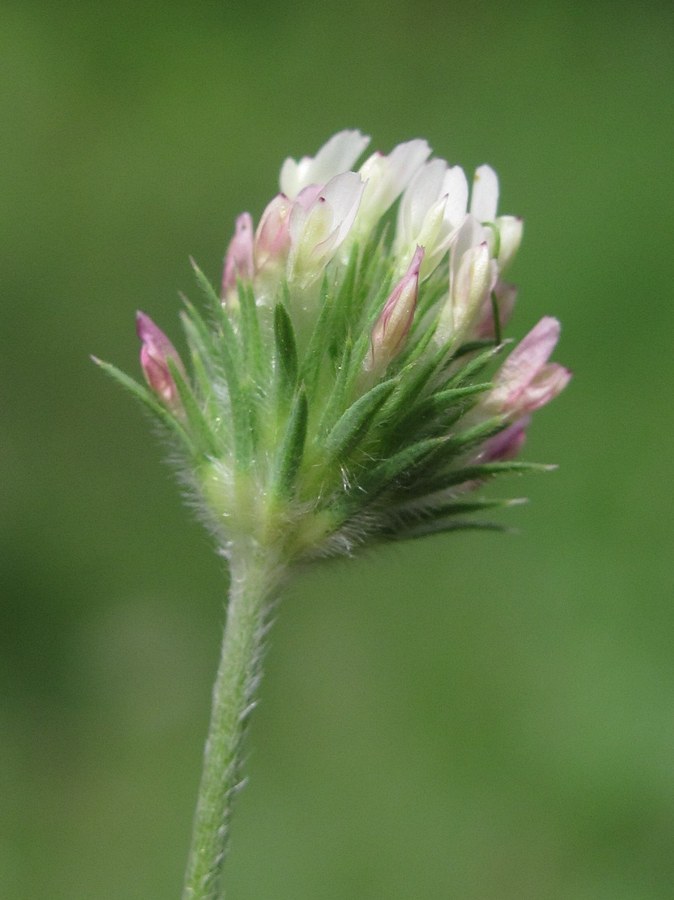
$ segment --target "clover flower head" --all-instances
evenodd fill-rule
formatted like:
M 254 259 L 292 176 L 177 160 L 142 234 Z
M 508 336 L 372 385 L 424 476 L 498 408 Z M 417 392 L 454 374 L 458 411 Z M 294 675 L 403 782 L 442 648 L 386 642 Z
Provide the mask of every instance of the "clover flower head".
M 149 390 L 134 388 L 176 437 L 192 484 L 223 550 L 244 538 L 276 549 L 284 560 L 296 561 L 376 543 L 469 526 L 468 507 L 455 499 L 498 473 L 528 468 L 517 460 L 532 413 L 558 395 L 570 380 L 568 369 L 548 361 L 560 334 L 557 320 L 545 316 L 510 353 L 502 332 L 513 310 L 517 289 L 501 277 L 521 245 L 522 219 L 498 213 L 499 183 L 493 168 L 482 164 L 470 180 L 459 166 L 432 157 L 428 143 L 417 138 L 359 161 L 370 139 L 354 129 L 336 133 L 314 156 L 284 160 L 278 190 L 255 223 L 248 211 L 239 215 L 226 253 L 220 291 L 215 291 L 198 268 L 194 269 L 209 306 L 206 315 L 188 303 L 183 318 L 192 361 L 189 377 L 172 344 L 148 317 L 140 313 L 141 364 Z
M 96 362 L 141 400 L 172 438 L 182 480 L 228 562 L 230 579 L 227 615 L 183 897 L 219 898 L 232 803 L 241 785 L 243 735 L 256 698 L 265 641 L 276 596 L 294 569 L 323 556 L 353 553 L 362 547 L 491 524 L 471 518 L 474 512 L 515 503 L 475 496 L 485 482 L 500 474 L 542 468 L 518 460 L 533 414 L 567 387 L 570 371 L 550 360 L 561 333 L 558 320 L 545 315 L 512 350 L 503 331 L 515 308 L 516 288 L 502 277 L 522 242 L 522 219 L 498 212 L 499 184 L 494 169 L 483 164 L 470 180 L 459 166 L 432 157 L 426 140 L 410 139 L 386 153 L 375 151 L 359 164 L 370 138 L 347 129 L 333 136 L 315 155 L 283 162 L 278 191 L 256 220 L 248 211 L 237 216 L 217 287 L 192 263 L 206 305 L 203 311 L 186 299 L 182 319 L 189 355 L 186 366 L 167 335 L 143 312 L 136 315 L 144 386 L 107 363 Z

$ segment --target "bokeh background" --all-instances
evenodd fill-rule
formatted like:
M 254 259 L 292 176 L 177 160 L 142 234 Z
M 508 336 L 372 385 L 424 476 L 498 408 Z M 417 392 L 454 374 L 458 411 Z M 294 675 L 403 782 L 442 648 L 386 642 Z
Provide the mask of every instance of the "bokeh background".
M 164 900 L 180 892 L 222 623 L 225 578 L 207 537 L 184 509 L 161 449 L 136 405 L 89 363 L 90 352 L 137 372 L 134 310 L 147 310 L 179 343 L 178 291 L 195 295 L 188 254 L 216 280 L 235 215 L 245 208 L 257 216 L 272 193 L 282 158 L 312 152 L 341 127 L 361 127 L 383 151 L 410 137 L 426 136 L 439 154 L 468 168 L 490 161 L 502 179 L 502 210 L 526 217 L 525 241 L 512 276 L 522 287 L 511 333 L 520 336 L 543 314 L 556 314 L 565 324 L 557 358 L 575 369 L 575 382 L 532 426 L 526 458 L 561 464 L 556 474 L 501 481 L 491 492 L 532 499 L 504 517 L 518 532 L 439 537 L 315 571 L 290 589 L 275 626 L 249 752 L 250 783 L 238 802 L 228 869 L 231 900 L 420 900 L 666 900 L 674 882 L 674 622 L 672 496 L 672 291 L 674 16 L 666 3 L 458 2 L 395 0 L 330 5 L 297 3 L 4 0 L 0 14 L 0 273 L 3 309 L 0 330 L 0 897 L 60 900 Z

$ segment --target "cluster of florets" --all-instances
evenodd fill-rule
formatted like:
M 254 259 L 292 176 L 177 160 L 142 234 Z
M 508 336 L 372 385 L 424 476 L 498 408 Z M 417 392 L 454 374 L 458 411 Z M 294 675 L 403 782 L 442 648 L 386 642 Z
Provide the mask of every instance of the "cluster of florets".
M 517 290 L 502 277 L 522 241 L 522 220 L 497 213 L 498 179 L 490 166 L 478 167 L 470 186 L 462 168 L 431 157 L 425 140 L 404 142 L 387 155 L 375 153 L 354 169 L 370 139 L 353 130 L 333 136 L 313 157 L 285 160 L 280 173 L 280 193 L 266 206 L 256 227 L 249 212 L 239 215 L 226 255 L 220 291 L 215 291 L 195 266 L 196 275 L 210 303 L 206 318 L 188 303 L 183 319 L 192 360 L 190 377 L 171 342 L 145 314 L 137 315 L 142 367 L 150 392 L 108 367 L 143 399 L 178 438 L 193 483 L 224 547 L 242 537 L 278 547 L 292 560 L 352 548 L 359 543 L 395 539 L 467 526 L 461 514 L 496 503 L 465 496 L 493 474 L 528 467 L 514 461 L 523 443 L 530 414 L 556 396 L 570 380 L 568 370 L 548 361 L 560 334 L 557 320 L 544 317 L 494 372 L 494 361 L 507 345 L 501 332 L 511 313 Z

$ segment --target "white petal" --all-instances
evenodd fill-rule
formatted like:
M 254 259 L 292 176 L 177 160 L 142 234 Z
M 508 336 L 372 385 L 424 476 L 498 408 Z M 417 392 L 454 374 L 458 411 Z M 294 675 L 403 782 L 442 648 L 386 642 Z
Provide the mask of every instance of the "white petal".
M 442 192 L 448 196 L 447 205 L 445 209 L 445 219 L 452 229 L 460 227 L 466 215 L 468 200 L 468 183 L 463 169 L 459 166 L 455 166 L 448 169 L 443 179 Z
M 501 270 L 505 269 L 512 260 L 516 253 L 521 243 L 523 230 L 523 223 L 522 219 L 512 216 L 501 216 L 496 219 L 496 224 L 499 231 L 499 247 L 498 260 Z
M 445 161 L 440 159 L 434 159 L 421 167 L 414 176 L 407 187 L 402 197 L 398 213 L 396 241 L 396 247 L 405 247 L 414 242 L 421 231 L 426 216 L 430 209 L 436 202 L 440 196 L 447 165 Z
M 320 148 L 315 157 L 303 157 L 298 161 L 288 157 L 283 163 L 280 175 L 280 187 L 282 192 L 293 199 L 308 184 L 324 184 L 339 173 L 350 170 L 369 142 L 370 138 L 357 131 L 344 130 L 334 135 Z
M 471 248 L 464 253 L 454 282 L 451 288 L 453 317 L 453 329 L 463 337 L 481 310 L 482 306 L 492 287 L 495 279 L 495 267 L 490 257 L 488 245 L 484 242 L 479 245 Z
M 329 262 L 352 228 L 362 195 L 364 186 L 358 174 L 353 172 L 345 172 L 336 176 L 329 181 L 307 207 L 298 198 L 293 205 L 289 223 L 291 250 L 288 269 L 290 277 L 300 277 L 306 285 L 321 276 L 323 267 Z
M 360 175 L 367 184 L 362 204 L 360 230 L 366 231 L 373 227 L 394 202 L 429 156 L 431 151 L 426 141 L 417 139 L 396 146 L 388 156 L 376 153 L 369 157 L 360 169 Z
M 476 170 L 473 182 L 470 211 L 480 222 L 489 222 L 495 220 L 498 204 L 499 188 L 497 175 L 491 167 L 483 165 Z
M 333 212 L 333 223 L 338 230 L 337 245 L 342 242 L 352 227 L 361 202 L 365 186 L 359 175 L 354 172 L 344 172 L 331 179 L 321 193 L 329 204 Z
M 450 267 L 450 286 L 457 276 L 463 256 L 472 248 L 482 244 L 488 240 L 488 236 L 486 231 L 475 217 L 469 214 L 465 218 L 457 234 L 452 247 Z

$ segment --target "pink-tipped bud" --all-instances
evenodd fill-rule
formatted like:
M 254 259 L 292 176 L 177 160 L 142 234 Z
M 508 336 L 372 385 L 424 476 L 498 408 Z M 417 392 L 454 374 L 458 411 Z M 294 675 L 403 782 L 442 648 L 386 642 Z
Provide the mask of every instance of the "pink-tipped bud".
M 285 194 L 281 193 L 272 199 L 265 209 L 260 219 L 254 241 L 254 254 L 256 270 L 260 271 L 277 262 L 285 263 L 290 245 L 289 218 L 293 203 Z
M 483 446 L 479 454 L 479 462 L 505 461 L 517 457 L 526 440 L 526 430 L 530 421 L 530 416 L 525 416 L 488 440 Z
M 249 280 L 253 278 L 254 271 L 253 258 L 253 225 L 252 218 L 249 213 L 245 212 L 236 218 L 235 232 L 229 244 L 225 259 L 222 283 L 222 296 L 224 300 L 231 291 L 236 290 L 237 280 L 242 279 Z
M 495 376 L 493 388 L 486 397 L 485 402 L 489 409 L 513 417 L 532 412 L 546 404 L 559 394 L 569 382 L 571 374 L 567 369 L 556 363 L 547 362 L 559 338 L 560 326 L 558 321 L 551 317 L 544 317 L 515 348 Z
M 136 316 L 137 333 L 142 343 L 140 354 L 140 361 L 144 376 L 149 387 L 169 408 L 176 412 L 181 410 L 182 406 L 174 379 L 169 368 L 168 361 L 171 360 L 179 371 L 184 374 L 184 367 L 177 352 L 169 339 L 147 315 L 139 311 Z
M 425 252 L 423 247 L 417 247 L 408 270 L 392 290 L 377 321 L 372 329 L 370 350 L 365 362 L 366 371 L 383 372 L 402 349 L 413 322 L 418 296 L 420 270 Z

